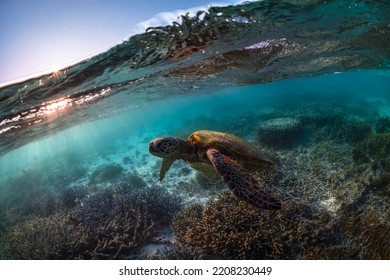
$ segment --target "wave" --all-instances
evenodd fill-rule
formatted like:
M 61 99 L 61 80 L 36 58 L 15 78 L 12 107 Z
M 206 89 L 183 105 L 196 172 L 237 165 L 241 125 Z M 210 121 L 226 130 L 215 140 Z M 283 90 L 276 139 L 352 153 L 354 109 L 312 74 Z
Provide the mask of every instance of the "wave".
M 93 120 L 172 96 L 208 92 L 228 86 L 259 84 L 281 80 L 321 75 L 329 73 L 366 69 L 389 69 L 390 50 L 387 46 L 390 30 L 388 23 L 390 7 L 387 1 L 306 1 L 302 0 L 274 1 L 270 0 L 226 6 L 216 6 L 190 14 L 181 14 L 180 19 L 169 25 L 152 27 L 103 53 L 72 66 L 52 73 L 1 88 L 0 93 L 0 155 L 42 136 L 82 122 Z

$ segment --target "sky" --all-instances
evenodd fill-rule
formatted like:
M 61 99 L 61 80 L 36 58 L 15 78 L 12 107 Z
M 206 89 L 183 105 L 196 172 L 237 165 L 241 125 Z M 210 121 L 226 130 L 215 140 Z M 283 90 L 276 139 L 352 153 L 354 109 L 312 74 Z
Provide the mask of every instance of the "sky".
M 223 5 L 234 4 L 239 1 L 233 0 L 212 1 L 207 0 L 57 0 L 0 0 L 0 86 L 23 80 L 38 75 L 55 71 L 107 50 L 111 47 L 124 41 L 134 34 L 143 32 L 146 26 L 165 25 L 176 19 L 178 14 L 182 14 L 194 7 L 207 9 L 208 5 Z

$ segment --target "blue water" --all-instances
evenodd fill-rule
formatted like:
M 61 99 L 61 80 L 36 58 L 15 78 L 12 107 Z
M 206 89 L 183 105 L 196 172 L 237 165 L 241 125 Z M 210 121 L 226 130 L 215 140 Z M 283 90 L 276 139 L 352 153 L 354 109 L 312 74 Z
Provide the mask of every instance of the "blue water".
M 282 200 L 282 205 L 293 203 L 309 207 L 314 214 L 308 220 L 315 222 L 316 212 L 329 216 L 328 227 L 335 230 L 346 213 L 355 213 L 357 208 L 372 209 L 378 216 L 380 227 L 386 230 L 390 211 L 388 205 L 390 140 L 390 125 L 379 130 L 378 123 L 390 121 L 390 97 L 389 50 L 384 42 L 388 41 L 388 4 L 380 1 L 354 1 L 354 5 L 339 1 L 302 7 L 265 1 L 241 6 L 211 9 L 204 20 L 211 25 L 209 33 L 200 28 L 202 21 L 195 18 L 186 38 L 167 40 L 164 32 L 177 34 L 178 30 L 168 26 L 153 29 L 162 41 L 151 39 L 151 32 L 139 35 L 103 54 L 61 71 L 0 89 L 1 106 L 0 143 L 0 217 L 1 258 L 113 258 L 146 257 L 156 246 L 161 249 L 166 243 L 157 245 L 149 240 L 161 235 L 161 229 L 171 228 L 166 235 L 172 235 L 170 220 L 181 210 L 195 202 L 207 206 L 219 194 L 202 189 L 201 176 L 182 162 L 176 161 L 162 183 L 157 177 L 162 160 L 148 153 L 148 142 L 157 137 L 168 136 L 186 138 L 194 131 L 204 129 L 228 132 L 245 139 L 274 158 L 281 177 L 265 185 Z M 116 228 L 124 244 L 113 238 L 108 245 L 79 245 L 80 251 L 71 253 L 63 248 L 71 246 L 59 237 L 50 236 L 60 249 L 32 242 L 21 245 L 19 238 L 41 237 L 40 227 L 51 233 L 53 221 L 61 229 L 70 222 L 60 215 L 75 215 L 81 224 L 71 224 L 75 232 L 88 232 L 95 240 L 107 240 L 93 234 L 95 224 L 115 220 L 124 227 L 131 227 L 115 209 L 123 209 L 115 199 L 120 196 L 127 202 L 129 192 L 123 192 L 122 185 L 140 189 L 129 193 L 136 197 L 147 195 L 142 190 L 157 187 L 164 193 L 159 201 L 149 197 L 140 199 L 149 205 L 174 205 L 178 199 L 182 202 L 156 217 L 155 213 L 144 210 L 145 219 L 169 219 L 155 227 L 153 233 L 135 247 L 123 246 L 127 241 L 120 226 Z M 301 243 L 300 250 L 284 254 L 262 255 L 255 252 L 252 258 L 311 258 L 303 253 L 308 248 L 318 253 L 313 258 L 387 258 L 389 252 L 377 253 L 373 245 L 372 254 L 360 255 L 354 245 L 360 232 L 345 233 L 338 228 L 343 234 L 309 244 Z M 258 131 L 268 121 L 280 118 L 298 119 L 303 125 L 303 135 L 297 140 L 282 135 L 285 146 L 264 144 Z M 312 248 L 339 246 L 348 236 L 352 252 L 335 255 L 321 255 Z M 206 258 L 250 258 L 245 255 L 227 254 L 202 252 Z M 237 19 L 240 9 L 246 9 L 248 14 L 242 16 L 253 21 L 220 20 L 215 17 L 223 11 L 222 19 Z M 377 155 L 370 146 L 375 139 L 383 136 L 382 149 Z M 196 248 L 200 244 L 183 241 L 182 232 L 175 230 L 181 245 Z M 217 193 L 227 190 L 214 176 L 206 185 L 218 181 L 221 186 Z M 154 52 L 144 53 L 145 40 L 152 47 Z M 65 201 L 63 193 L 68 194 L 74 190 L 75 196 Z M 356 156 L 363 148 L 369 160 Z M 134 205 L 128 209 L 143 209 L 134 197 Z M 104 197 L 112 197 L 109 208 Z M 105 229 L 113 234 L 114 230 L 107 224 Z M 182 30 L 190 24 L 183 19 Z M 94 216 L 94 211 L 102 212 L 101 217 Z M 37 253 L 28 250 L 38 245 Z M 292 248 L 288 241 L 282 248 Z M 352 18 L 348 23 L 344 16 Z
M 209 123 L 198 125 L 193 122 L 193 129 L 217 129 L 219 124 L 213 124 L 211 120 L 215 119 L 219 122 L 232 116 L 259 112 L 288 104 L 307 104 L 320 102 L 353 106 L 371 99 L 383 100 L 385 105 L 377 109 L 379 115 L 390 117 L 390 109 L 387 105 L 390 100 L 390 78 L 388 72 L 380 71 L 355 71 L 357 72 L 333 74 L 312 78 L 285 81 L 255 86 L 228 87 L 218 91 L 182 97 L 172 97 L 160 102 L 151 102 L 142 106 L 123 111 L 110 117 L 95 121 L 84 123 L 54 134 L 46 136 L 42 139 L 30 143 L 5 155 L 1 159 L 1 179 L 7 181 L 7 177 L 29 167 L 40 168 L 47 170 L 69 154 L 75 154 L 80 160 L 90 164 L 102 160 L 100 155 L 95 151 L 104 151 L 104 157 L 116 156 L 119 150 L 124 157 L 131 151 L 121 151 L 121 145 L 131 145 L 143 155 L 147 156 L 149 161 L 155 160 L 147 151 L 147 145 L 151 139 L 161 136 L 180 136 L 184 138 L 189 135 L 183 135 L 183 126 L 200 116 L 206 116 L 210 119 Z M 250 125 L 254 131 L 261 120 Z

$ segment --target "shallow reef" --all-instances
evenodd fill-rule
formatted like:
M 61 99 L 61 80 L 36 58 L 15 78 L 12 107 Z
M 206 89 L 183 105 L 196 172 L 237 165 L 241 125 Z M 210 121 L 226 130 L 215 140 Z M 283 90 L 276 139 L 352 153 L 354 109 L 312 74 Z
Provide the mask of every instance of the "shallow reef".
M 346 142 L 353 145 L 362 141 L 371 133 L 372 129 L 369 123 L 368 123 L 364 121 L 356 120 L 352 120 L 347 122 L 344 124 L 344 135 Z
M 187 207 L 176 216 L 173 222 L 173 227 L 179 243 L 197 248 L 202 253 L 212 258 L 237 259 L 288 259 L 305 258 L 307 249 L 318 251 L 329 243 L 332 237 L 332 231 L 328 225 L 330 218 L 327 213 L 316 214 L 308 207 L 302 205 L 291 203 L 284 205 L 281 211 L 262 211 L 250 206 L 245 203 L 234 198 L 229 193 L 224 193 L 215 201 L 203 206 L 197 204 Z
M 377 133 L 383 133 L 390 132 L 390 117 L 380 117 L 377 121 L 375 125 L 375 129 Z
M 325 211 L 319 211 L 303 204 L 289 202 L 285 203 L 280 211 L 260 211 L 234 198 L 229 194 L 224 193 L 217 200 L 204 205 L 194 204 L 187 207 L 176 216 L 173 222 L 173 227 L 179 244 L 192 247 L 206 258 L 239 259 L 389 259 L 390 253 L 388 235 L 390 228 L 388 221 L 382 219 L 372 210 L 360 210 L 353 214 L 344 207 L 339 217 L 335 218 Z
M 8 229 L 2 236 L 2 247 L 0 253 L 1 258 L 12 259 L 123 259 L 137 253 L 156 232 L 161 225 L 169 225 L 172 218 L 182 205 L 181 198 L 169 194 L 166 190 L 156 187 L 135 188 L 127 184 L 119 184 L 113 187 L 97 190 L 82 197 L 75 206 L 46 217 L 32 216 L 21 223 L 17 223 Z
M 260 143 L 264 145 L 279 148 L 287 148 L 292 146 L 298 142 L 302 138 L 303 134 L 303 127 L 301 123 L 298 119 L 294 118 L 277 118 L 275 119 L 271 119 L 264 122 L 257 127 L 257 137 Z
M 372 109 L 365 111 L 368 103 L 344 104 L 311 101 L 301 104 L 285 103 L 240 114 L 232 114 L 216 119 L 209 116 L 202 116 L 183 121 L 172 135 L 185 138 L 197 129 L 212 129 L 232 133 L 248 140 L 275 163 L 273 172 L 268 170 L 253 174 L 264 190 L 282 201 L 282 209 L 278 211 L 259 210 L 232 196 L 218 175 L 194 171 L 181 161 L 175 161 L 163 182 L 158 182 L 161 159 L 150 163 L 149 167 L 137 169 L 137 152 L 134 157 L 128 156 L 128 149 L 114 157 L 110 154 L 87 172 L 85 162 L 72 156 L 66 159 L 73 167 L 61 173 L 60 162 L 54 168 L 53 176 L 38 176 L 46 171 L 30 167 L 13 176 L 0 191 L 0 259 L 256 259 L 390 259 L 390 247 L 388 235 L 390 231 L 390 146 L 389 117 L 380 115 Z
M 390 172 L 390 133 L 386 133 L 378 133 L 372 134 L 363 141 L 357 145 L 355 147 L 353 151 L 353 157 L 356 162 L 361 163 L 366 163 L 373 162 L 384 169 L 385 171 Z

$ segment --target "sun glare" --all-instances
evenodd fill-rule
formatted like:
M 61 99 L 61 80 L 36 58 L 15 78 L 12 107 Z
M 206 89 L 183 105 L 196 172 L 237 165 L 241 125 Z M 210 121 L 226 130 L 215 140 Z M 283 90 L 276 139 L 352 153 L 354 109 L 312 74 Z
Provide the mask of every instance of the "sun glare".
M 41 108 L 40 109 L 41 112 L 46 114 L 50 114 L 56 112 L 64 110 L 72 106 L 73 105 L 70 98 L 60 98 L 58 99 L 43 103 Z

